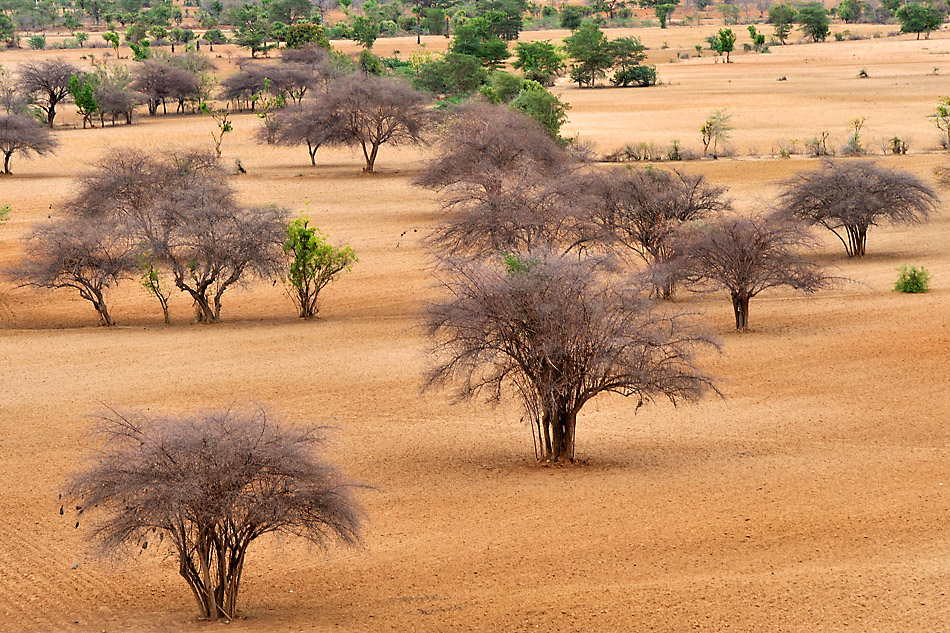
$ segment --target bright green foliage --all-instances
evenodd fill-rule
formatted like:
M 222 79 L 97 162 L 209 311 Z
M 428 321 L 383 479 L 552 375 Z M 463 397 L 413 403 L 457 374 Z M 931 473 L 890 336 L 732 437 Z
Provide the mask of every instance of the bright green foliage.
M 95 97 L 95 85 L 94 87 L 95 76 L 91 75 L 85 75 L 82 77 L 73 74 L 69 81 L 68 89 L 73 98 L 79 113 L 83 118 L 83 127 L 86 128 L 87 124 L 91 127 L 94 127 L 93 116 L 99 108 L 99 103 Z
M 361 71 L 370 75 L 381 76 L 386 72 L 386 68 L 381 58 L 373 53 L 368 49 L 362 49 L 358 55 L 357 64 Z
M 622 72 L 626 72 L 639 65 L 646 58 L 645 47 L 637 37 L 629 36 L 631 37 L 623 37 L 610 41 L 610 51 L 613 56 L 613 64 Z
M 809 2 L 799 6 L 797 14 L 797 18 L 801 25 L 800 29 L 806 36 L 811 38 L 815 42 L 824 41 L 828 36 L 830 32 L 830 20 L 828 12 L 822 4 L 818 2 Z
M 509 103 L 517 97 L 525 87 L 527 80 L 514 74 L 502 71 L 495 71 L 491 73 L 488 81 L 488 85 L 483 86 L 482 94 L 489 98 L 489 101 L 496 104 L 503 103 Z
M 168 309 L 169 289 L 162 287 L 161 276 L 159 271 L 155 266 L 155 262 L 149 253 L 145 253 L 140 257 L 137 265 L 142 274 L 140 281 L 141 285 L 148 293 L 153 295 L 160 303 L 163 313 L 165 325 L 170 324 L 170 319 Z
M 534 81 L 546 86 L 552 85 L 555 78 L 564 70 L 564 55 L 548 40 L 535 42 L 519 42 L 515 48 L 516 59 L 512 64 L 514 68 L 522 71 L 526 79 Z
M 304 22 L 291 25 L 288 29 L 286 36 L 286 43 L 289 48 L 302 48 L 310 43 L 314 43 L 318 46 L 329 50 L 330 45 L 324 29 L 321 25 L 310 22 Z
M 221 146 L 225 135 L 233 131 L 233 126 L 229 119 L 230 114 L 227 110 L 221 109 L 212 109 L 206 103 L 202 102 L 199 107 L 200 111 L 212 117 L 216 124 L 218 130 L 211 133 L 213 138 L 216 158 L 220 158 L 222 153 Z
M 203 35 L 201 39 L 209 43 L 210 50 L 213 51 L 213 45 L 225 43 L 229 40 L 220 29 L 215 28 L 206 31 Z
M 732 129 L 731 122 L 732 115 L 727 113 L 726 109 L 718 109 L 709 116 L 701 128 L 701 132 L 703 137 L 704 151 L 704 155 L 710 154 L 714 158 L 718 158 L 718 144 L 727 140 Z
M 233 40 L 237 45 L 249 49 L 253 58 L 260 52 L 266 52 L 275 46 L 267 43 L 268 27 L 264 10 L 260 7 L 252 5 L 243 5 L 231 11 L 231 20 L 235 26 Z
M 106 41 L 112 46 L 115 51 L 117 58 L 118 56 L 118 51 L 120 43 L 120 39 L 119 34 L 113 31 L 109 31 L 102 34 L 102 38 Z
M 28 38 L 28 42 L 30 49 L 37 50 L 42 50 L 46 48 L 47 41 L 44 36 L 32 36 Z
M 837 16 L 847 23 L 857 22 L 860 18 L 864 9 L 864 3 L 858 0 L 842 0 L 837 7 Z
M 298 313 L 301 318 L 311 318 L 318 313 L 317 302 L 320 291 L 344 271 L 349 271 L 358 260 L 352 248 L 348 246 L 338 248 L 326 243 L 327 236 L 321 233 L 317 228 L 309 226 L 309 218 L 302 216 L 290 222 L 287 228 L 287 238 L 282 248 L 287 258 L 288 271 L 284 281 L 289 295 L 298 309 Z
M 945 134 L 946 139 L 944 144 L 946 148 L 950 149 L 950 97 L 945 97 L 938 103 L 935 114 L 929 116 L 934 119 L 935 126 Z
M 564 39 L 566 53 L 574 60 L 570 74 L 571 80 L 581 86 L 593 87 L 599 78 L 605 77 L 607 72 L 614 64 L 614 58 L 609 41 L 595 22 L 586 22 L 570 36 Z
M 620 87 L 646 87 L 655 85 L 657 82 L 657 74 L 655 65 L 638 65 L 623 69 L 617 70 L 611 80 L 612 85 Z
M 143 40 L 137 43 L 135 42 L 129 42 L 129 46 L 133 53 L 133 61 L 141 61 L 150 58 L 150 44 L 148 40 Z
M 506 271 L 509 276 L 521 275 L 525 275 L 540 264 L 540 260 L 536 258 L 528 258 L 516 253 L 505 252 L 503 255 L 503 261 Z
M 709 38 L 710 47 L 720 55 L 725 54 L 726 58 L 726 63 L 731 63 L 730 55 L 734 48 L 736 37 L 735 33 L 729 28 L 719 29 L 717 34 Z
M 666 28 L 669 15 L 674 11 L 680 0 L 640 0 L 640 6 L 654 9 L 654 13 L 660 23 L 660 28 Z
M 11 18 L 4 13 L 0 13 L 0 43 L 9 46 L 16 46 L 16 28 Z
M 791 31 L 793 23 L 797 16 L 795 9 L 789 2 L 772 5 L 769 9 L 768 20 L 773 26 L 774 30 L 774 35 L 783 45 Z
M 748 29 L 753 49 L 757 52 L 761 52 L 765 44 L 765 35 L 757 30 L 754 25 L 748 25 Z
M 455 36 L 450 48 L 451 52 L 459 54 L 470 55 L 479 59 L 486 68 L 493 69 L 500 67 L 509 57 L 508 44 L 498 35 L 498 22 L 503 13 L 495 11 L 489 11 L 483 16 L 471 19 L 456 27 Z
M 571 107 L 562 101 L 555 95 L 546 90 L 541 84 L 531 81 L 526 81 L 524 87 L 517 97 L 510 102 L 510 107 L 520 111 L 534 119 L 541 125 L 550 137 L 560 143 L 564 142 L 560 135 L 560 128 L 567 120 L 567 110 Z
M 437 95 L 441 95 L 449 97 L 464 94 L 469 94 L 479 89 L 488 79 L 488 72 L 482 65 L 482 61 L 474 56 L 455 53 L 449 53 L 443 56 L 421 64 L 415 72 L 412 81 L 413 86 L 420 90 L 424 90 Z
M 585 16 L 584 10 L 581 6 L 568 4 L 562 4 L 560 10 L 559 25 L 563 28 L 573 31 L 577 30 L 581 25 Z
M 379 23 L 370 20 L 364 16 L 355 16 L 352 20 L 351 25 L 353 32 L 353 39 L 360 44 L 366 49 L 371 49 L 376 40 L 379 36 L 380 30 Z
M 924 293 L 928 291 L 931 278 L 930 273 L 923 267 L 918 268 L 914 266 L 902 265 L 896 268 L 900 274 L 894 288 L 895 291 L 907 293 Z
M 895 17 L 901 22 L 901 33 L 916 33 L 918 41 L 921 33 L 925 33 L 925 37 L 929 39 L 930 32 L 940 28 L 944 21 L 944 14 L 936 7 L 929 3 L 924 4 L 913 2 L 901 6 L 895 13 Z

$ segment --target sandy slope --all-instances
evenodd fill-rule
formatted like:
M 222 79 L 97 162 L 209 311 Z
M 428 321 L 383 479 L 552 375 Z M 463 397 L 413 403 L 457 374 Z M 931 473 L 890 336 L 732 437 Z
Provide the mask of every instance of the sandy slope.
M 310 169 L 303 150 L 260 148 L 252 142 L 257 119 L 239 115 L 225 146 L 225 160 L 240 158 L 249 173 L 236 181 L 244 201 L 306 208 L 322 229 L 355 247 L 362 261 L 351 274 L 327 290 L 320 321 L 299 323 L 279 288 L 262 283 L 226 294 L 222 325 L 192 326 L 187 300 L 173 298 L 173 327 L 163 328 L 157 307 L 131 282 L 113 294 L 118 329 L 95 329 L 92 309 L 67 293 L 46 294 L 0 286 L 0 514 L 0 631 L 204 631 L 221 625 L 194 622 L 189 595 L 171 565 L 150 552 L 116 564 L 89 555 L 83 532 L 58 513 L 57 488 L 88 451 L 86 415 L 108 405 L 172 411 L 259 401 L 292 418 L 325 421 L 337 427 L 329 452 L 355 477 L 378 488 L 362 495 L 368 514 L 364 548 L 325 555 L 287 539 L 255 543 L 248 565 L 243 615 L 229 631 L 937 631 L 947 628 L 950 552 L 944 530 L 950 514 L 948 353 L 950 349 L 950 218 L 943 213 L 927 226 L 873 229 L 866 260 L 848 263 L 834 238 L 823 236 L 821 259 L 855 282 L 810 298 L 777 292 L 752 301 L 752 334 L 731 333 L 729 304 L 723 296 L 682 297 L 683 307 L 704 311 L 724 346 L 709 362 L 725 397 L 678 409 L 660 403 L 634 414 L 632 403 L 611 396 L 593 401 L 580 416 L 576 468 L 538 468 L 517 407 L 449 406 L 447 394 L 418 392 L 427 346 L 417 326 L 424 301 L 436 293 L 418 239 L 437 218 L 434 200 L 408 184 L 426 152 L 384 149 L 376 177 L 361 176 L 356 151 L 320 151 L 320 168 Z M 950 40 L 886 40 L 788 47 L 767 56 L 741 56 L 728 68 L 702 59 L 660 67 L 664 87 L 643 91 L 562 89 L 572 106 L 571 129 L 606 149 L 642 139 L 698 146 L 698 123 L 715 106 L 733 110 L 739 153 L 829 128 L 842 143 L 848 119 L 868 116 L 869 138 L 897 134 L 913 137 L 912 152 L 936 144 L 937 132 L 925 118 L 946 82 L 929 74 Z M 205 142 L 213 124 L 209 119 L 167 116 L 116 129 L 59 131 L 64 146 L 55 157 L 13 163 L 17 176 L 0 179 L 0 199 L 13 203 L 14 218 L 0 230 L 0 265 L 14 261 L 29 225 L 57 212 L 85 165 L 115 146 L 160 148 Z M 779 180 L 815 163 L 795 158 L 692 163 L 682 166 L 729 185 L 740 209 L 767 202 Z M 891 293 L 896 264 L 925 264 L 936 276 L 927 296 Z M 918 154 L 885 160 L 928 177 L 944 155 Z M 856 80 L 857 67 L 867 67 L 872 79 Z

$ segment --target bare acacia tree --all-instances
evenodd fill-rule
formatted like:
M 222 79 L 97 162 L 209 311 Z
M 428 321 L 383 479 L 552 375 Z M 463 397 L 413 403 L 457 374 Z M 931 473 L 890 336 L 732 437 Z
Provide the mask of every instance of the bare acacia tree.
M 509 387 L 520 396 L 533 429 L 538 459 L 546 461 L 574 460 L 576 416 L 586 402 L 600 393 L 611 392 L 637 398 L 638 406 L 662 395 L 674 402 L 697 399 L 712 386 L 710 379 L 696 367 L 695 352 L 711 345 L 710 340 L 690 326 L 686 315 L 663 313 L 626 280 L 610 279 L 588 258 L 537 251 L 519 257 L 509 256 L 504 267 L 495 267 L 471 260 L 449 260 L 446 264 L 448 299 L 428 308 L 428 333 L 435 338 L 436 363 L 428 378 L 429 387 L 451 381 L 458 383 L 457 395 L 460 400 L 485 395 L 489 401 L 498 401 Z
M 716 289 L 724 289 L 730 293 L 735 316 L 736 330 L 748 331 L 750 299 L 764 290 L 783 286 L 811 293 L 825 287 L 830 280 L 819 267 L 802 256 L 799 251 L 813 246 L 814 242 L 801 222 L 790 221 L 777 213 L 761 217 L 727 217 L 696 228 L 686 248 L 686 279 L 692 283 L 705 283 Z
M 20 285 L 50 289 L 67 288 L 77 290 L 82 298 L 92 303 L 97 312 L 100 326 L 113 326 L 114 322 L 106 304 L 105 291 L 135 269 L 135 249 L 127 233 L 119 228 L 104 228 L 100 223 L 81 218 L 69 218 L 35 229 L 29 239 L 25 257 L 9 273 Z
M 249 544 L 267 533 L 282 533 L 299 536 L 325 549 L 335 539 L 347 544 L 357 544 L 362 512 L 353 494 L 354 484 L 314 452 L 322 441 L 318 427 L 294 427 L 271 417 L 263 410 L 226 410 L 190 414 L 179 417 L 110 412 L 101 416 L 96 429 L 103 445 L 89 465 L 72 476 L 66 494 L 77 503 L 80 516 L 87 511 L 97 517 L 92 532 L 104 552 L 119 552 L 131 545 L 143 550 L 150 542 L 169 540 L 177 556 L 179 572 L 191 589 L 202 618 L 233 619 Z
M 431 118 L 428 108 L 428 97 L 410 86 L 406 81 L 393 78 L 382 78 L 358 72 L 337 80 L 330 85 L 327 95 L 330 105 L 338 114 L 342 124 L 340 128 L 343 140 L 335 143 L 349 145 L 356 144 L 361 147 L 365 161 L 364 172 L 373 172 L 379 148 L 384 144 L 396 145 L 419 144 L 423 142 L 423 134 L 428 126 Z
M 130 151 L 116 153 L 104 161 L 98 170 L 84 179 L 82 187 L 70 206 L 85 217 L 127 219 L 143 249 L 152 254 L 158 264 L 170 269 L 177 289 L 192 296 L 200 323 L 220 321 L 221 297 L 227 289 L 252 277 L 279 278 L 282 259 L 281 246 L 285 237 L 284 210 L 277 208 L 248 209 L 238 205 L 225 174 L 211 154 L 193 153 L 160 158 Z
M 631 251 L 646 263 L 654 279 L 655 294 L 660 298 L 671 299 L 674 294 L 681 260 L 680 245 L 681 229 L 685 224 L 724 212 L 730 208 L 730 203 L 724 198 L 725 188 L 709 184 L 703 175 L 689 175 L 678 171 L 614 169 L 597 173 L 591 188 L 596 200 L 595 205 L 599 209 L 598 218 L 606 230 L 624 250 Z
M 167 100 L 172 99 L 178 102 L 178 111 L 184 111 L 184 102 L 190 98 L 196 97 L 201 87 L 199 79 L 195 74 L 166 61 L 155 59 L 148 59 L 135 67 L 131 89 L 143 95 L 148 107 L 149 115 L 155 116 L 160 105 L 164 114 L 167 114 Z
M 315 157 L 319 148 L 325 144 L 343 141 L 341 114 L 329 105 L 324 95 L 318 95 L 316 99 L 311 100 L 303 105 L 284 108 L 270 114 L 265 118 L 264 123 L 258 134 L 259 141 L 269 144 L 288 146 L 306 145 L 312 166 L 316 166 Z
M 53 127 L 56 110 L 56 106 L 70 96 L 69 87 L 70 78 L 74 75 L 82 76 L 82 70 L 62 59 L 57 58 L 35 62 L 26 62 L 20 66 L 18 74 L 21 92 L 31 96 L 36 106 L 45 113 L 49 127 Z
M 808 223 L 822 226 L 833 232 L 843 244 L 849 257 L 861 257 L 866 254 L 867 230 L 883 221 L 899 224 L 917 223 L 926 220 L 935 209 L 939 199 L 935 191 L 913 174 L 880 166 L 870 161 L 828 161 L 819 169 L 800 173 L 786 184 L 780 198 L 781 208 L 787 213 Z
M 3 155 L 3 174 L 12 174 L 10 165 L 13 154 L 18 152 L 24 156 L 28 156 L 32 153 L 43 155 L 52 152 L 58 145 L 58 141 L 46 128 L 30 117 L 16 114 L 0 115 L 0 151 Z
M 509 251 L 526 251 L 540 244 L 553 244 L 564 250 L 576 249 L 594 240 L 598 228 L 591 213 L 592 207 L 583 200 L 586 187 L 582 176 L 576 173 L 577 166 L 566 153 L 558 147 L 534 120 L 505 107 L 476 104 L 460 108 L 446 123 L 438 143 L 438 153 L 418 178 L 415 184 L 441 193 L 444 218 L 430 237 L 430 243 L 443 254 L 492 256 Z

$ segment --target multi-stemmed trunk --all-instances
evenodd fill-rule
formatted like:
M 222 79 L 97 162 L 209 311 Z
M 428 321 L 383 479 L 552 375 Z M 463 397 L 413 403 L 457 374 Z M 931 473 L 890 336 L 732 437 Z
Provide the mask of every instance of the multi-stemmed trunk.
M 848 257 L 863 257 L 866 253 L 866 244 L 868 225 L 846 225 L 847 240 L 842 239 L 845 245 Z
M 183 554 L 179 545 L 180 568 L 179 572 L 191 588 L 202 619 L 233 619 L 236 611 L 237 601 L 245 556 L 248 543 L 241 539 L 229 543 L 212 527 L 201 532 L 196 542 L 188 555 Z
M 740 331 L 746 331 L 748 328 L 748 323 L 749 303 L 751 298 L 751 294 L 743 292 L 732 292 L 731 295 L 735 317 L 736 329 Z
M 367 141 L 361 141 L 361 145 L 366 163 L 363 171 L 367 173 L 374 173 L 374 166 L 378 151 L 379 143 L 370 143 L 370 149 L 367 149 Z
M 538 461 L 556 463 L 566 460 L 572 462 L 574 458 L 574 444 L 576 420 L 576 411 L 566 403 L 558 402 L 544 409 L 536 427 L 539 450 Z

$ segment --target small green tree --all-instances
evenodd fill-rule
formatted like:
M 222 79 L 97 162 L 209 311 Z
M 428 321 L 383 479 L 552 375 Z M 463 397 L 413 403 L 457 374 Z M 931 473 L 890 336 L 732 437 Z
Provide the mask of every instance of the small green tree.
M 150 294 L 156 297 L 162 308 L 165 325 L 170 324 L 170 318 L 168 310 L 169 290 L 162 286 L 160 271 L 156 266 L 156 263 L 151 253 L 144 253 L 139 257 L 138 268 L 142 274 L 140 280 L 142 287 Z
M 565 48 L 568 56 L 574 60 L 570 73 L 571 80 L 581 86 L 593 87 L 598 79 L 606 76 L 607 70 L 614 65 L 614 56 L 607 38 L 596 23 L 588 21 L 572 34 L 564 40 Z
M 916 33 L 916 39 L 920 39 L 921 33 L 925 33 L 925 38 L 929 39 L 930 32 L 940 28 L 944 21 L 944 15 L 939 8 L 935 7 L 930 3 L 923 4 L 915 2 L 911 2 L 902 6 L 895 12 L 895 16 L 901 24 L 901 33 Z
M 701 128 L 704 147 L 704 155 L 712 155 L 713 158 L 718 158 L 718 147 L 719 143 L 727 141 L 730 133 L 733 128 L 731 124 L 732 115 L 727 113 L 725 109 L 716 109 L 707 119 Z
M 801 25 L 800 29 L 806 36 L 811 38 L 815 42 L 824 41 L 828 36 L 830 32 L 830 20 L 828 12 L 822 4 L 818 2 L 809 2 L 801 5 L 798 9 L 797 18 Z
M 791 31 L 793 23 L 796 17 L 796 10 L 790 3 L 786 2 L 785 3 L 775 4 L 769 8 L 769 13 L 768 20 L 773 26 L 775 38 L 779 40 L 784 45 L 787 38 Z
M 215 28 L 206 31 L 202 36 L 202 40 L 208 42 L 210 51 L 213 52 L 213 45 L 225 43 L 229 40 L 220 29 Z
M 710 42 L 711 48 L 721 55 L 725 53 L 726 59 L 726 63 L 731 63 L 730 55 L 734 48 L 736 39 L 736 35 L 731 28 L 719 29 L 717 34 L 710 38 Z
M 77 107 L 78 112 L 83 118 L 83 128 L 90 127 L 95 127 L 93 117 L 99 108 L 99 102 L 95 96 L 95 76 L 87 75 L 80 76 L 74 73 L 69 80 L 69 91 L 72 96 Z
M 310 22 L 295 23 L 288 28 L 286 36 L 286 44 L 288 48 L 303 48 L 309 44 L 313 43 L 322 48 L 329 50 L 330 45 L 324 29 L 321 25 Z
M 514 68 L 522 71 L 526 79 L 537 82 L 545 86 L 553 85 L 554 79 L 564 70 L 564 55 L 548 40 L 535 42 L 519 42 L 515 48 L 516 60 L 511 64 Z
M 765 46 L 765 35 L 757 30 L 754 25 L 749 25 L 748 28 L 753 49 L 757 52 L 761 52 Z
M 910 266 L 902 265 L 896 268 L 900 274 L 893 290 L 905 293 L 924 293 L 928 291 L 931 277 L 930 273 L 922 266 L 919 269 L 915 266 Z
M 842 0 L 837 7 L 837 15 L 846 23 L 858 22 L 864 10 L 864 3 L 857 0 Z
M 661 26 L 664 30 L 667 26 L 668 19 L 679 3 L 679 0 L 640 0 L 640 6 L 647 8 L 652 8 Z
M 562 28 L 567 29 L 575 32 L 581 25 L 585 16 L 583 7 L 576 5 L 566 4 L 562 4 L 560 9 L 559 18 L 559 24 Z
M 327 236 L 323 234 L 315 227 L 309 227 L 309 218 L 302 216 L 291 221 L 287 228 L 287 238 L 282 248 L 287 259 L 287 274 L 284 280 L 288 294 L 296 306 L 300 317 L 306 319 L 314 317 L 318 313 L 317 302 L 320 291 L 343 272 L 351 270 L 353 265 L 358 261 L 356 254 L 350 246 L 335 247 L 327 243 Z
M 499 27 L 490 14 L 497 14 L 501 12 L 488 12 L 490 13 L 480 17 L 470 19 L 456 27 L 455 36 L 450 47 L 452 53 L 470 55 L 480 59 L 485 67 L 492 70 L 501 66 L 509 57 L 508 43 L 499 35 Z
M 536 82 L 526 81 L 524 86 L 519 95 L 511 101 L 510 107 L 520 111 L 534 119 L 541 125 L 552 139 L 563 144 L 564 140 L 560 137 L 560 128 L 567 120 L 567 111 L 571 107 L 562 101 L 555 95 L 546 90 L 542 85 Z
M 114 31 L 108 31 L 102 34 L 102 38 L 111 45 L 115 52 L 117 59 L 119 56 L 118 51 L 120 43 L 120 37 L 118 33 Z
M 215 122 L 217 127 L 217 131 L 212 131 L 212 135 L 214 143 L 215 157 L 220 158 L 222 154 L 221 147 L 224 135 L 233 131 L 233 127 L 229 119 L 230 113 L 224 109 L 213 109 L 206 104 L 203 101 L 199 107 L 200 111 L 212 117 Z
M 379 36 L 380 30 L 379 23 L 375 22 L 364 16 L 356 16 L 352 19 L 353 39 L 366 49 L 371 49 L 376 40 Z

